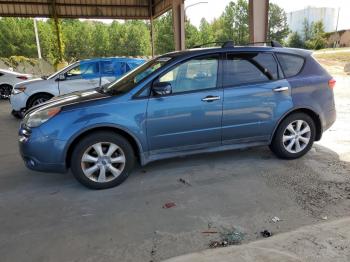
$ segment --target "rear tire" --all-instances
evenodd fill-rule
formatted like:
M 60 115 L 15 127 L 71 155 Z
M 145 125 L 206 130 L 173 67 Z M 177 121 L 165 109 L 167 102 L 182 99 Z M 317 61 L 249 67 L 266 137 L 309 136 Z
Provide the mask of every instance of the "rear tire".
M 45 102 L 51 99 L 54 96 L 47 94 L 37 94 L 39 95 L 35 95 L 29 99 L 28 104 L 28 105 L 27 109 Z
M 104 132 L 100 131 L 84 137 L 73 149 L 71 160 L 71 169 L 73 174 L 78 181 L 85 186 L 92 189 L 104 189 L 114 187 L 119 185 L 126 180 L 134 165 L 135 161 L 135 157 L 133 149 L 129 142 L 123 137 L 112 132 Z
M 312 118 L 308 115 L 304 113 L 294 113 L 285 118 L 279 125 L 276 131 L 273 139 L 271 145 L 270 143 L 270 148 L 278 157 L 286 159 L 295 159 L 300 157 L 306 154 L 311 148 L 315 139 L 316 131 L 315 123 Z
M 10 96 L 13 88 L 12 86 L 7 84 L 2 84 L 4 85 L 0 85 L 0 98 L 5 99 L 9 99 Z

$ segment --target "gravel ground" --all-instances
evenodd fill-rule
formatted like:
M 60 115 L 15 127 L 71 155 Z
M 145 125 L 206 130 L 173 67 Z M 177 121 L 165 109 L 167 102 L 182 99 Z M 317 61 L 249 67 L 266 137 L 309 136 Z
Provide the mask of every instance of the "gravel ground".
M 266 147 L 186 157 L 152 163 L 143 168 L 138 167 L 128 180 L 120 187 L 102 191 L 87 190 L 78 184 L 70 174 L 49 174 L 30 171 L 25 168 L 18 154 L 17 143 L 17 130 L 19 122 L 9 115 L 8 101 L 0 101 L 0 247 L 1 261 L 158 261 L 175 256 L 208 248 L 211 241 L 219 239 L 220 234 L 202 232 L 207 231 L 223 232 L 234 228 L 243 234 L 241 244 L 261 238 L 259 232 L 266 229 L 276 234 L 293 230 L 299 227 L 337 218 L 347 216 L 350 210 L 350 77 L 337 76 L 338 83 L 335 89 L 338 118 L 336 123 L 304 158 L 291 161 L 278 160 Z M 176 202 L 176 206 L 169 209 L 162 209 L 163 204 L 170 201 Z M 270 220 L 276 215 L 281 221 L 275 223 Z M 190 185 L 179 182 L 180 178 L 185 179 Z

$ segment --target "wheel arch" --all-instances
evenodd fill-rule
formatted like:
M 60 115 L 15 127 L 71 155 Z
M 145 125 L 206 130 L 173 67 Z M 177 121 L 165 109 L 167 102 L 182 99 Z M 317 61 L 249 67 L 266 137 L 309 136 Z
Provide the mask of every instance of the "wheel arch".
M 26 102 L 26 108 L 28 108 L 31 101 L 33 99 L 38 96 L 43 95 L 47 95 L 51 96 L 51 98 L 55 96 L 54 94 L 47 92 L 36 92 L 38 93 L 34 93 L 29 96 Z
M 125 138 L 129 142 L 133 149 L 135 154 L 139 161 L 143 162 L 141 158 L 142 158 L 142 151 L 143 153 L 142 147 L 140 143 L 134 135 L 133 135 L 129 132 L 122 129 L 118 127 L 112 126 L 96 126 L 98 127 L 93 127 L 83 131 L 75 137 L 73 139 L 69 144 L 65 154 L 65 163 L 67 168 L 71 167 L 71 158 L 74 147 L 81 139 L 95 132 L 100 131 L 105 131 L 103 132 L 109 131 L 120 135 Z
M 316 131 L 315 141 L 319 141 L 321 139 L 322 135 L 322 125 L 320 115 L 310 108 L 302 107 L 304 108 L 295 108 L 288 112 L 280 118 L 273 131 L 273 133 L 271 137 L 271 142 L 274 137 L 277 129 L 281 122 L 287 117 L 293 114 L 298 113 L 304 113 L 311 117 L 315 123 Z

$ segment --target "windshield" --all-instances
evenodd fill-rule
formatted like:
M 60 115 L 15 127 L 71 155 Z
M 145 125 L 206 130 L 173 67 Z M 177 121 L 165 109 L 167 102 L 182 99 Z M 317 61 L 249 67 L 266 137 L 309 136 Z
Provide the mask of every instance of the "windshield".
M 104 93 L 115 94 L 121 94 L 126 93 L 136 86 L 139 83 L 152 73 L 160 68 L 166 64 L 172 57 L 159 57 L 161 58 L 156 58 L 136 68 L 129 72 L 119 79 L 110 84 L 106 85 L 101 88 Z
M 66 70 L 67 68 L 77 64 L 80 62 L 75 62 L 77 63 L 71 64 L 58 71 L 47 77 L 48 76 L 45 76 L 41 77 L 45 80 L 47 79 L 51 79 L 55 77 L 59 74 Z

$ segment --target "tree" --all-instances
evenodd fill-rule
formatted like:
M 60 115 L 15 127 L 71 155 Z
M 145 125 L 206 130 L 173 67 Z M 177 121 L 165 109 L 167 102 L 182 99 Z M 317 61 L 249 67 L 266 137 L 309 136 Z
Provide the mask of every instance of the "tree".
M 299 48 L 303 48 L 304 46 L 304 42 L 302 40 L 301 36 L 296 32 L 292 32 L 289 36 L 287 41 L 287 45 L 290 47 Z
M 223 34 L 224 40 L 232 40 L 238 44 L 242 44 L 247 43 L 249 38 L 248 23 L 248 2 L 245 0 L 238 0 L 236 3 L 231 1 L 226 7 L 224 12 L 221 17 L 222 18 Z
M 284 42 L 282 41 L 288 36 L 289 32 L 289 28 L 288 28 L 286 12 L 280 7 L 274 3 L 270 3 L 269 6 L 268 21 L 268 39 L 273 40 L 280 42 Z
M 175 47 L 174 44 L 174 35 L 172 25 L 172 14 L 173 13 L 169 12 L 154 21 L 155 44 L 155 52 L 156 54 L 160 54 L 168 52 L 173 51 Z
M 321 49 L 326 47 L 327 41 L 325 35 L 323 22 L 321 21 L 317 21 L 319 22 L 311 23 L 310 32 L 310 37 L 309 39 L 305 41 L 305 44 L 306 48 L 311 49 L 317 49 L 315 50 Z
M 202 18 L 200 22 L 199 30 L 199 34 L 200 44 L 210 43 L 215 41 L 215 38 L 213 32 L 212 27 L 205 18 Z

